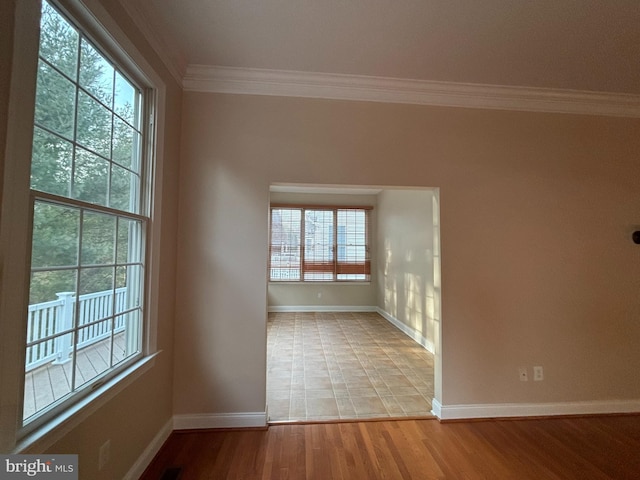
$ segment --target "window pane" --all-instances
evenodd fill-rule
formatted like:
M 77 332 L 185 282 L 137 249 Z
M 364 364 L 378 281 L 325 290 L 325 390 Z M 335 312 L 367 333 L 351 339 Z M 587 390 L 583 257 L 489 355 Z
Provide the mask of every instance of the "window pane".
M 81 148 L 76 148 L 76 163 L 74 175 L 73 192 L 73 197 L 88 202 L 106 206 L 109 175 L 109 162 Z
M 112 65 L 84 39 L 82 39 L 81 50 L 80 77 L 80 85 L 97 98 L 108 107 L 112 108 L 114 84 L 114 75 L 115 71 Z
M 133 355 L 141 352 L 140 334 L 141 328 L 141 319 L 140 310 L 135 310 L 116 317 L 116 326 L 114 340 L 113 356 L 112 361 L 114 365 L 125 360 Z
M 67 266 L 73 267 L 78 265 L 79 221 L 80 215 L 77 209 L 44 202 L 36 201 L 34 207 L 32 250 L 32 268 L 54 267 Z M 55 299 L 54 295 L 48 299 Z
M 78 111 L 78 122 L 77 141 L 91 150 L 107 158 L 111 156 L 111 113 L 102 105 L 83 92 L 79 92 L 78 99 L 79 104 Z
M 370 268 L 367 249 L 367 214 L 365 210 L 351 209 L 339 209 L 337 213 L 337 280 L 369 280 Z
M 139 177 L 128 170 L 113 164 L 112 169 L 110 197 L 110 201 L 109 206 L 123 211 L 135 213 L 139 211 L 139 198 L 138 193 Z
M 40 271 L 31 273 L 30 290 L 30 296 L 29 303 L 30 305 L 57 300 L 63 293 L 69 293 L 74 294 L 76 289 L 76 270 L 55 270 L 53 271 Z
M 80 273 L 79 291 L 81 295 L 99 292 L 105 292 L 113 290 L 114 272 L 114 267 L 94 267 L 92 268 L 83 268 Z
M 76 355 L 75 388 L 78 388 L 105 372 L 111 367 L 111 328 L 112 320 L 110 319 L 78 330 L 78 342 Z
M 56 403 L 65 399 L 71 393 L 72 369 L 72 364 L 69 360 L 69 356 L 72 352 L 73 332 L 52 340 L 55 352 L 52 359 L 46 364 L 28 368 L 25 377 L 25 384 L 23 418 L 28 418 L 40 412 L 45 411 Z M 27 347 L 27 359 L 41 356 L 43 344 Z
M 115 317 L 115 321 L 114 340 L 112 354 L 112 362 L 114 365 L 122 361 L 127 358 L 126 350 L 125 331 L 129 315 L 125 314 L 126 315 L 119 315 Z
M 38 74 L 36 92 L 35 123 L 69 139 L 73 139 L 75 112 L 75 86 L 62 75 L 40 60 L 38 68 Z
M 131 265 L 126 267 L 126 309 L 130 310 L 133 309 L 139 309 L 142 305 L 143 286 L 144 278 L 144 272 L 141 265 Z
M 138 129 L 139 129 L 139 123 L 138 119 L 139 115 L 139 95 L 136 89 L 132 86 L 130 82 L 123 77 L 119 72 L 116 72 L 115 87 L 115 99 L 114 106 L 115 112 L 119 115 L 131 125 Z
M 116 267 L 115 287 L 117 291 L 121 290 L 122 295 L 117 295 L 116 304 L 116 308 L 115 313 L 120 313 L 124 311 L 128 308 L 126 292 L 127 270 L 128 267 L 124 266 Z
M 270 258 L 270 280 L 290 280 L 295 281 L 300 280 L 301 274 L 301 247 L 300 243 L 301 221 L 301 209 L 277 209 L 273 208 L 271 216 L 271 235 Z
M 343 262 L 362 263 L 365 259 L 366 231 L 365 211 L 347 210 L 338 211 L 338 260 Z
M 113 154 L 112 153 L 113 160 L 123 166 L 127 167 L 136 172 L 139 172 L 139 133 L 123 121 L 116 117 L 114 123 Z
M 73 148 L 71 143 L 47 132 L 35 126 L 34 130 L 31 171 L 31 188 L 45 192 L 64 196 L 68 196 L 71 182 L 71 174 L 72 156 Z
M 57 68 L 72 79 L 76 80 L 79 33 L 59 14 L 45 2 L 43 1 L 41 21 L 41 29 L 39 54 Z
M 137 221 L 120 218 L 118 222 L 117 255 L 117 263 L 121 264 L 125 263 L 140 262 L 141 258 L 140 252 L 141 250 L 141 223 Z
M 334 210 L 305 210 L 304 236 L 305 240 L 304 261 L 304 280 L 325 281 L 333 280 L 335 267 L 334 260 Z
M 82 265 L 91 265 L 110 264 L 114 263 L 115 255 L 115 236 L 116 218 L 110 215 L 91 212 L 84 212 L 83 219 L 81 262 Z
M 119 328 L 118 333 L 122 332 L 122 337 L 117 339 L 118 343 L 122 345 L 123 352 L 117 353 L 120 351 L 114 348 L 114 354 L 118 353 L 113 362 L 123 360 L 141 351 L 141 336 L 140 338 L 142 316 L 141 315 L 144 275 L 143 269 L 141 265 L 131 265 L 126 267 L 119 267 L 118 277 L 118 283 L 122 282 L 122 273 L 124 273 L 124 289 L 122 304 L 119 311 L 126 311 L 127 313 L 118 318 L 117 328 Z
M 332 281 L 334 278 L 333 272 L 311 271 L 305 271 L 304 280 L 315 281 Z

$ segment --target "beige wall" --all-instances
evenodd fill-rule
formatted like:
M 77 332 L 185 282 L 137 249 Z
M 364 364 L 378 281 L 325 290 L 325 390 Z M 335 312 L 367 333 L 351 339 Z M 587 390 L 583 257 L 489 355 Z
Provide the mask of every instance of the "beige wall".
M 434 270 L 434 250 L 433 203 L 434 194 L 432 190 L 395 190 L 385 189 L 378 195 L 378 226 L 377 230 L 378 242 L 378 306 L 387 313 L 414 331 L 424 339 L 424 343 L 433 351 L 436 340 Z
M 629 240 L 640 210 L 639 120 L 537 113 L 490 111 L 290 98 L 184 93 L 178 297 L 175 339 L 175 413 L 193 413 L 265 411 L 266 244 L 268 237 L 269 186 L 272 182 L 440 187 L 442 253 L 442 402 L 446 405 L 509 402 L 549 402 L 640 398 L 635 366 L 640 362 L 640 321 L 640 249 Z M 518 382 L 517 368 L 522 365 L 543 365 L 545 382 Z
M 268 282 L 268 306 L 271 308 L 297 306 L 322 307 L 373 307 L 377 305 L 375 284 L 376 280 L 376 236 L 372 233 L 370 237 L 370 248 L 372 264 L 372 278 L 370 283 L 326 283 L 322 282 L 306 283 Z M 270 199 L 271 203 L 284 203 L 308 205 L 337 205 L 360 206 L 376 206 L 376 195 L 342 194 L 313 194 L 282 192 L 270 192 Z M 376 208 L 370 212 L 370 231 L 375 233 L 376 217 Z
M 80 455 L 81 478 L 94 480 L 122 478 L 165 424 L 170 420 L 172 413 L 173 324 L 175 308 L 175 276 L 179 140 L 181 117 L 182 91 L 115 0 L 101 0 L 104 6 L 166 83 L 167 87 L 166 104 L 166 130 L 164 138 L 164 172 L 162 190 L 162 207 L 159 275 L 162 280 L 159 293 L 157 345 L 162 352 L 158 357 L 154 367 L 48 449 L 51 453 L 76 453 Z M 0 152 L 5 153 L 6 100 L 9 91 L 7 79 L 10 64 L 10 33 L 14 27 L 12 15 L 4 15 L 9 2 L 2 2 L 0 37 Z M 98 448 L 106 439 L 111 439 L 111 460 L 104 470 L 98 471 Z

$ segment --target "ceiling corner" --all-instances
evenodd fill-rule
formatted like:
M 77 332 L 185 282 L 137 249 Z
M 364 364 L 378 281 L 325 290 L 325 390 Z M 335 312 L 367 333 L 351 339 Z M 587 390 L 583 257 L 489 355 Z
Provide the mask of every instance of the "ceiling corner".
M 182 86 L 183 81 L 187 68 L 187 59 L 174 40 L 167 35 L 167 29 L 162 28 L 162 22 L 154 11 L 150 8 L 146 2 L 140 2 L 136 0 L 118 0 L 123 9 L 124 9 L 168 70 L 177 83 Z

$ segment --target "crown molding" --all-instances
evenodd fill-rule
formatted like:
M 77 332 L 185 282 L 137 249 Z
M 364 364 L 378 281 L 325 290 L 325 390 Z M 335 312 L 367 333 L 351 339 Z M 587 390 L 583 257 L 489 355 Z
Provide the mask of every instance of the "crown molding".
M 123 0 L 119 0 L 120 5 L 127 13 L 131 19 L 163 63 L 177 83 L 181 86 L 187 67 L 187 63 L 183 56 L 175 46 L 175 44 L 167 40 L 164 35 L 159 34 L 158 28 L 154 28 L 150 19 L 150 13 L 140 5 L 138 1 Z
M 640 95 L 539 88 L 456 83 L 350 75 L 198 65 L 188 65 L 182 84 L 185 91 L 317 98 L 471 108 L 597 115 L 640 118 Z

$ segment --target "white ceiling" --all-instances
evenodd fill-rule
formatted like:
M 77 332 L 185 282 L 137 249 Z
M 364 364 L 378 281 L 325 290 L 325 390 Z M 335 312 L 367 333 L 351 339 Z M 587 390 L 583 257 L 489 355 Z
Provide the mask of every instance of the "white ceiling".
M 136 7 L 145 13 L 156 34 L 175 51 L 174 55 L 182 65 L 207 65 L 375 76 L 436 81 L 640 94 L 640 0 L 287 0 L 121 0 L 123 4 L 137 2 Z

